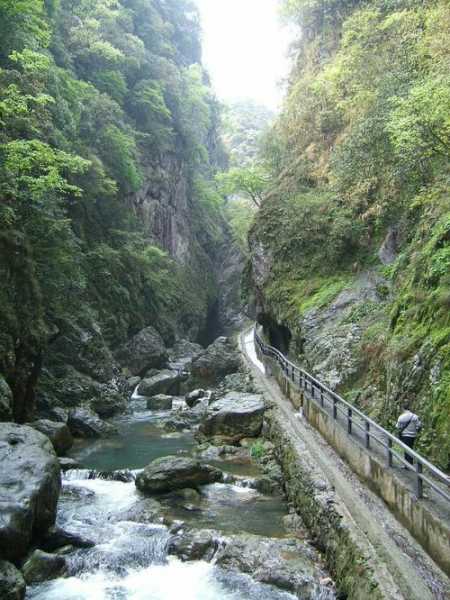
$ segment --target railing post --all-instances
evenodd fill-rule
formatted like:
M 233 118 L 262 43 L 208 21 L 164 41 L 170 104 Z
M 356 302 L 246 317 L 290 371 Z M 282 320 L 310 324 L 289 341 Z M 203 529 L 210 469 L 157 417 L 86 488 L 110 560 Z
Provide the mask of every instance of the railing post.
M 365 421 L 365 431 L 366 429 L 365 438 L 365 445 L 368 450 L 370 447 L 370 423 L 367 421 Z
M 417 498 L 421 499 L 422 497 L 423 499 L 423 481 L 421 475 L 423 470 L 422 465 L 420 462 L 416 462 L 416 475 L 417 479 L 416 483 L 417 489 Z
M 323 391 L 324 390 L 320 389 L 320 398 L 322 409 L 324 406 L 324 400 Z
M 295 383 L 295 372 L 294 365 L 292 365 L 291 368 L 291 374 L 292 382 Z
M 337 401 L 335 397 L 333 397 L 333 417 L 336 421 L 337 419 Z
M 348 434 L 352 435 L 352 409 L 350 408 L 348 408 L 347 420 L 347 424 Z
M 392 446 L 393 444 L 391 438 L 388 438 L 387 460 L 388 466 L 388 467 L 392 467 L 393 463 L 392 454 Z

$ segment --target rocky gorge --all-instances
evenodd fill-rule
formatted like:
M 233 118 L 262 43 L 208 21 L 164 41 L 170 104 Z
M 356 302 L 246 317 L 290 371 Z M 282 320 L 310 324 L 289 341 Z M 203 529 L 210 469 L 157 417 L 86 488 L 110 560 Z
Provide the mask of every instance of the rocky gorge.
M 105 396 L 98 411 L 91 399 L 78 407 L 54 406 L 58 420 L 49 420 L 50 406 L 43 407 L 46 416 L 26 425 L 0 423 L 2 466 L 0 548 L 0 589 L 4 599 L 62 599 L 102 597 L 118 594 L 137 599 L 137 586 L 149 591 L 157 580 L 159 598 L 175 575 L 191 599 L 218 597 L 332 599 L 336 593 L 319 554 L 308 542 L 308 532 L 285 500 L 282 473 L 274 458 L 274 445 L 264 437 L 268 407 L 232 342 L 223 336 L 206 348 L 183 340 L 167 350 L 156 333 L 146 329 L 116 353 L 123 369 L 125 406 L 117 406 L 115 397 L 109 400 L 115 410 L 105 410 Z

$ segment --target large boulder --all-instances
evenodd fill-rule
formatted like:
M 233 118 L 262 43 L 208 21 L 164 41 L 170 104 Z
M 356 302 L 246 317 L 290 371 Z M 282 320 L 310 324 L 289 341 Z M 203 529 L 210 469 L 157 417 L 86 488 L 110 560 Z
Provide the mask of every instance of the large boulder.
M 116 392 L 117 393 L 111 393 L 101 394 L 91 399 L 89 403 L 90 408 L 101 418 L 107 418 L 112 417 L 117 414 L 124 413 L 128 407 L 127 403 L 122 395 Z
M 159 333 L 151 326 L 142 330 L 133 337 L 125 344 L 117 350 L 115 355 L 117 360 L 123 368 L 128 370 L 131 375 L 143 375 L 151 368 L 161 368 L 166 363 L 168 356 L 166 348 L 163 340 Z
M 0 423 L 0 558 L 14 561 L 24 556 L 34 536 L 41 536 L 55 523 L 57 504 L 61 485 L 60 466 L 51 442 L 46 436 L 30 427 L 11 423 Z
M 185 488 L 195 488 L 198 486 L 216 482 L 222 480 L 222 473 L 218 469 L 202 464 L 198 461 L 191 458 L 169 456 L 154 460 L 140 473 L 136 476 L 136 486 L 140 491 L 150 494 L 156 494 L 165 493 Z
M 186 530 L 182 529 L 177 536 L 171 538 L 168 547 L 169 554 L 175 555 L 183 561 L 196 561 L 200 560 L 211 561 L 220 545 L 222 536 L 217 532 L 213 530 Z
M 39 431 L 48 437 L 52 443 L 56 453 L 59 457 L 63 455 L 73 446 L 73 438 L 68 426 L 64 423 L 43 419 L 30 423 L 30 426 Z
M 147 397 L 152 397 L 161 394 L 169 394 L 178 392 L 179 383 L 181 380 L 180 372 L 166 369 L 158 372 L 149 377 L 143 379 L 138 388 L 138 394 Z
M 68 425 L 71 432 L 75 437 L 88 438 L 106 437 L 117 433 L 117 429 L 115 427 L 99 418 L 97 414 L 90 409 L 81 407 L 71 410 L 69 413 Z
M 12 406 L 13 397 L 12 392 L 10 388 L 3 377 L 0 374 L 0 421 L 10 421 L 13 419 Z
M 292 539 L 265 538 L 261 536 L 242 534 L 224 540 L 215 557 L 216 564 L 226 570 L 240 571 L 248 574 L 257 581 L 275 586 L 281 589 L 292 593 L 305 600 L 310 600 L 321 597 L 329 598 L 335 595 L 328 595 L 330 590 L 321 586 L 320 582 L 325 574 L 317 567 L 318 559 L 317 553 L 304 542 Z
M 200 426 L 200 433 L 209 438 L 219 437 L 230 442 L 236 442 L 244 438 L 251 437 L 258 437 L 262 429 L 264 412 L 267 408 L 262 395 L 232 392 L 226 395 L 209 406 L 206 416 Z
M 171 369 L 183 371 L 185 370 L 189 371 L 193 360 L 199 356 L 204 350 L 202 346 L 196 343 L 184 339 L 176 342 L 174 346 L 169 351 L 169 366 Z
M 239 371 L 242 365 L 240 353 L 230 342 L 228 338 L 220 337 L 197 357 L 192 361 L 191 370 L 191 389 L 194 387 L 212 387 L 218 384 L 227 375 Z
M 146 403 L 147 409 L 152 410 L 172 410 L 173 397 L 168 395 L 160 394 L 155 396 L 148 398 Z
M 0 560 L 0 598 L 3 600 L 21 600 L 25 597 L 26 585 L 21 572 L 12 564 L 6 561 Z
M 63 575 L 66 571 L 66 560 L 63 556 L 51 554 L 36 549 L 27 560 L 22 568 L 22 573 L 27 584 L 34 584 L 57 578 Z
M 98 382 L 88 375 L 80 372 L 75 369 L 70 365 L 66 365 L 58 371 L 57 376 L 47 371 L 41 376 L 39 382 L 37 390 L 37 406 L 39 414 L 48 418 L 53 410 L 55 406 L 61 405 L 67 408 L 71 408 L 76 407 L 92 398 L 101 394 L 106 386 Z

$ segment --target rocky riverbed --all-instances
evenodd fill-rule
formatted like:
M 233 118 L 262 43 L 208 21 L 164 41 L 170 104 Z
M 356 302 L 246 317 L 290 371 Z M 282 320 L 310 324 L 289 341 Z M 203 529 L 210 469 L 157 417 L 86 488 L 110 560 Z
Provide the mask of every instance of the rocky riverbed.
M 194 600 L 232 599 L 334 599 L 334 586 L 323 566 L 320 555 L 308 541 L 308 534 L 284 497 L 281 471 L 274 459 L 272 444 L 264 439 L 264 415 L 268 407 L 240 363 L 240 356 L 227 339 L 221 338 L 206 350 L 185 344 L 181 353 L 164 356 L 149 354 L 159 364 L 143 374 L 142 361 L 133 360 L 134 371 L 141 369 L 141 375 L 132 375 L 126 412 L 105 420 L 85 407 L 77 407 L 67 421 L 67 432 L 46 422 L 30 427 L 0 424 L 4 430 L 1 447 L 8 467 L 1 500 L 13 517 L 0 531 L 0 592 L 5 600 L 24 598 L 36 600 L 133 599 L 163 600 L 180 596 Z M 28 515 L 26 499 L 14 493 L 28 472 L 38 473 L 43 464 L 45 469 L 22 493 L 36 500 Z M 69 456 L 61 457 L 62 488 L 56 513 L 61 474 L 55 451 L 67 450 L 68 443 L 63 433 L 75 437 Z M 21 544 L 13 544 L 18 515 L 22 517 Z M 26 438 L 35 445 L 17 455 L 17 448 Z M 75 411 L 79 420 L 75 428 L 73 421 Z M 43 501 L 48 510 L 41 516 Z M 147 381 L 158 382 L 155 389 Z

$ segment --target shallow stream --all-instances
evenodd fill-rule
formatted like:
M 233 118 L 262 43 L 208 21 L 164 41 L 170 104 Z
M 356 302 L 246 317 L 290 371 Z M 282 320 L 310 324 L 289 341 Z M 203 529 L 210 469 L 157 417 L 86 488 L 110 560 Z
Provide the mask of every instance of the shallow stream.
M 179 600 L 270 600 L 289 600 L 295 597 L 268 585 L 259 584 L 246 575 L 231 573 L 207 562 L 182 562 L 166 553 L 170 534 L 167 527 L 158 523 L 140 523 L 129 520 L 129 513 L 143 498 L 132 482 L 109 481 L 98 478 L 87 479 L 89 471 L 75 470 L 65 474 L 58 512 L 57 524 L 70 531 L 91 539 L 95 544 L 93 548 L 76 550 L 67 555 L 69 576 L 29 587 L 26 600 Z M 288 513 L 284 498 L 265 496 L 246 486 L 243 480 L 229 484 L 215 484 L 204 487 L 201 494 L 192 505 L 175 496 L 159 499 L 167 516 L 185 522 L 192 527 L 213 528 L 227 534 L 246 532 L 275 537 L 286 535 L 281 518 Z M 80 444 L 73 453 L 84 469 L 102 471 L 122 469 L 140 469 L 157 457 L 179 453 L 190 453 L 196 444 L 191 433 L 166 434 L 158 425 L 164 414 L 145 411 L 140 403 L 135 401 L 133 413 L 117 420 L 119 435 L 109 439 Z M 255 466 L 247 465 L 248 473 L 242 464 L 220 464 L 240 476 L 255 474 Z

